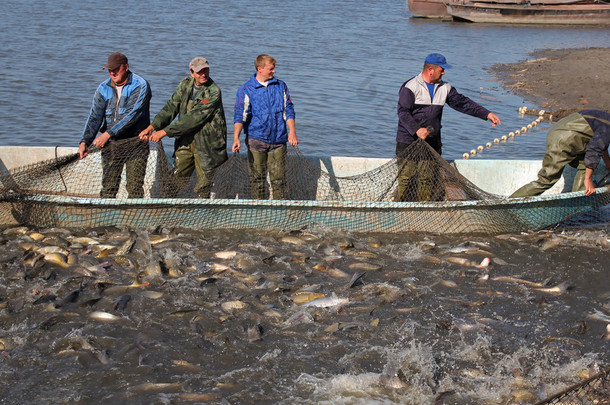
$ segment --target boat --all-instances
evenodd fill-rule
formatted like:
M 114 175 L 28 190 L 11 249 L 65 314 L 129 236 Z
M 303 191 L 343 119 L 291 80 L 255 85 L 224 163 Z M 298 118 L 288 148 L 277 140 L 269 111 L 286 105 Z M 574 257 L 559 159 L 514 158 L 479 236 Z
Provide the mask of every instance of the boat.
M 416 17 L 426 18 L 451 19 L 451 16 L 447 9 L 446 4 L 447 0 L 407 0 L 407 3 L 409 11 L 412 14 Z
M 533 0 L 523 1 L 505 0 L 489 1 L 449 0 L 446 5 L 447 10 L 454 20 L 481 23 L 526 24 L 558 24 L 581 25 L 610 25 L 610 4 L 606 3 L 588 1 L 575 2 L 571 0 Z
M 610 25 L 610 3 L 594 0 L 481 0 L 477 1 L 465 0 L 406 0 L 410 13 L 417 17 L 480 23 L 525 24 L 558 24 L 581 25 Z
M 447 201 L 403 202 L 391 200 L 379 201 L 362 200 L 338 201 L 320 197 L 310 200 L 258 200 L 242 198 L 238 195 L 224 196 L 217 193 L 210 199 L 186 198 L 162 198 L 155 194 L 155 180 L 148 186 L 144 198 L 127 199 L 122 185 L 117 198 L 98 198 L 99 180 L 86 183 L 91 190 L 79 189 L 77 193 L 66 195 L 60 191 L 39 192 L 34 190 L 17 190 L 13 174 L 19 168 L 34 167 L 37 162 L 53 162 L 58 159 L 74 156 L 77 148 L 32 147 L 0 146 L 0 167 L 2 187 L 0 194 L 0 224 L 5 227 L 20 225 L 43 227 L 91 228 L 105 226 L 114 226 L 134 229 L 153 228 L 160 226 L 199 229 L 234 229 L 289 230 L 320 228 L 362 232 L 422 232 L 444 234 L 496 234 L 545 229 L 575 218 L 585 217 L 585 222 L 610 217 L 610 186 L 599 187 L 593 196 L 585 196 L 583 192 L 565 192 L 575 171 L 567 166 L 562 179 L 542 196 L 510 199 L 505 197 L 522 185 L 534 179 L 541 166 L 540 160 L 506 160 L 464 159 L 446 163 L 475 185 L 495 197 L 481 200 L 464 199 L 459 196 Z M 396 166 L 393 159 L 350 157 L 305 157 L 309 165 L 320 170 L 320 176 L 305 175 L 303 182 L 313 183 L 318 191 L 341 178 L 351 179 L 364 173 L 374 173 L 381 167 Z M 69 170 L 58 173 L 64 183 L 69 175 L 87 179 L 86 166 L 96 164 L 95 158 L 85 158 Z M 245 166 L 246 158 L 231 157 L 228 164 Z M 603 178 L 605 169 L 597 169 L 594 179 Z M 162 150 L 151 150 L 151 155 L 167 157 Z M 149 158 L 148 165 L 158 165 L 160 160 Z M 146 175 L 157 173 L 160 167 L 153 167 Z

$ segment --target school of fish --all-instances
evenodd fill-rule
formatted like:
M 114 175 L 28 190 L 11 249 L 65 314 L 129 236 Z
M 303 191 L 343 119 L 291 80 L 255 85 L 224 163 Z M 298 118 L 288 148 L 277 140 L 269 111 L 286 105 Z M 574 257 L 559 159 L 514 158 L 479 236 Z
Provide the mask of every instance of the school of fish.
M 286 404 L 337 403 L 527 404 L 536 402 L 608 367 L 610 338 L 609 238 L 605 231 L 535 232 L 487 237 L 446 237 L 435 235 L 352 234 L 323 230 L 272 232 L 250 231 L 198 231 L 174 229 L 129 230 L 111 227 L 82 230 L 11 227 L 0 230 L 0 346 L 1 398 L 16 404 L 26 395 L 37 402 L 56 403 L 281 403 Z

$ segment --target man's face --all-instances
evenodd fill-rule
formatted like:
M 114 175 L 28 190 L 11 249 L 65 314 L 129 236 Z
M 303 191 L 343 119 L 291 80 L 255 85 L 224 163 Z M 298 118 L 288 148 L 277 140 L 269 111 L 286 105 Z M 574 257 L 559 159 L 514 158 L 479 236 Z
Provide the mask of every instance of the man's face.
M 191 75 L 195 80 L 195 85 L 200 86 L 207 82 L 209 78 L 209 67 L 205 67 L 197 72 L 191 70 Z
M 129 69 L 127 64 L 124 64 L 119 67 L 115 69 L 110 70 L 109 68 L 108 72 L 112 82 L 116 85 L 120 85 L 124 84 L 127 78 Z
M 275 64 L 268 62 L 263 66 L 258 68 L 258 75 L 262 82 L 270 80 L 274 77 L 275 69 Z
M 430 79 L 431 83 L 439 83 L 441 80 L 445 72 L 445 69 L 437 65 L 435 65 L 430 68 Z

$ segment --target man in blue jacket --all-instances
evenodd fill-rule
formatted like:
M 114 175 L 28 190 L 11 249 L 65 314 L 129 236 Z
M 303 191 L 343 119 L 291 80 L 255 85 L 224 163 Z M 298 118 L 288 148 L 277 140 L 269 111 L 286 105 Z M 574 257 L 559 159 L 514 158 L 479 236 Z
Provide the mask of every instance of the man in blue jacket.
M 255 62 L 256 73 L 243 85 L 238 89 L 234 111 L 234 138 L 232 148 L 232 152 L 238 152 L 241 146 L 239 138 L 242 128 L 246 136 L 252 199 L 265 199 L 265 180 L 268 170 L 274 199 L 282 199 L 286 197 L 285 165 L 287 150 L 286 142 L 294 146 L 298 144 L 295 126 L 295 113 L 287 85 L 282 81 L 274 78 L 276 60 L 268 55 L 263 54 L 256 57 Z
M 593 173 L 601 159 L 610 171 L 610 157 L 608 153 L 608 148 L 610 144 L 610 114 L 604 111 L 590 109 L 571 114 L 554 124 L 547 133 L 546 152 L 537 179 L 523 186 L 513 193 L 510 197 L 523 197 L 540 195 L 546 190 L 550 188 L 559 180 L 566 165 L 579 169 L 573 181 L 572 191 L 585 191 L 586 196 L 596 192 L 592 179 Z
M 445 70 L 451 68 L 442 54 L 432 53 L 427 56 L 424 63 L 423 71 L 403 84 L 399 92 L 398 109 L 398 123 L 396 152 L 400 169 L 398 181 L 398 199 L 402 201 L 417 200 L 421 201 L 440 198 L 432 196 L 434 170 L 430 160 L 415 161 L 411 159 L 405 159 L 408 147 L 418 139 L 425 140 L 438 154 L 442 154 L 441 129 L 441 123 L 443 108 L 445 104 L 462 113 L 493 122 L 492 126 L 500 125 L 501 121 L 496 115 L 467 97 L 461 94 L 452 86 L 442 80 Z
M 108 69 L 110 77 L 99 85 L 95 93 L 89 115 L 79 147 L 78 152 L 81 159 L 87 156 L 87 148 L 92 144 L 102 149 L 102 189 L 99 195 L 103 198 L 115 198 L 118 191 L 123 167 L 126 166 L 126 187 L 129 198 L 140 198 L 144 196 L 143 185 L 149 151 L 148 142 L 139 141 L 138 134 L 148 126 L 150 121 L 149 109 L 151 91 L 147 81 L 129 70 L 128 59 L 124 54 L 116 52 L 109 55 L 107 63 L 102 69 Z

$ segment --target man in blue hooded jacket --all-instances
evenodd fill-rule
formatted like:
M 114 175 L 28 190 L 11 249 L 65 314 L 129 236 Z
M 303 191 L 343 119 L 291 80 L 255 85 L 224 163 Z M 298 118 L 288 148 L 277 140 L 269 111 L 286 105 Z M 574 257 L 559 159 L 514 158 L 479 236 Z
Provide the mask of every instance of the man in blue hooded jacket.
M 294 146 L 298 144 L 295 126 L 295 113 L 287 85 L 282 81 L 274 77 L 276 60 L 269 55 L 261 54 L 255 58 L 256 73 L 243 85 L 238 89 L 234 111 L 234 138 L 232 148 L 232 152 L 238 152 L 241 145 L 239 138 L 242 128 L 245 132 L 248 151 L 248 158 L 252 199 L 259 199 L 265 198 L 265 178 L 268 170 L 274 199 L 286 199 L 285 165 L 287 152 L 287 142 Z

